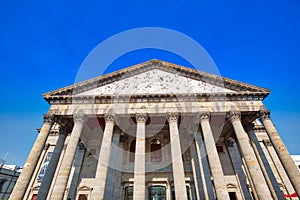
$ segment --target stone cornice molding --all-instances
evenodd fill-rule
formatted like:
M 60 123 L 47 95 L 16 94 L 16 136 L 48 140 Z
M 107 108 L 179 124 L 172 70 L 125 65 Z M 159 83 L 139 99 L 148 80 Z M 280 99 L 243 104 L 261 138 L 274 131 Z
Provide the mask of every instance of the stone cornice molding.
M 241 112 L 239 111 L 230 111 L 229 114 L 230 121 L 232 122 L 241 120 Z
M 178 118 L 178 113 L 174 112 L 168 112 L 166 116 L 167 119 L 169 123 L 174 122 L 176 122 L 177 124 Z
M 84 104 L 88 103 L 92 104 L 123 103 L 136 103 L 138 100 L 143 99 L 143 102 L 154 102 L 152 101 L 158 102 L 165 101 L 176 102 L 180 101 L 178 99 L 185 101 L 194 102 L 212 102 L 223 101 L 221 102 L 230 101 L 262 101 L 265 97 L 264 93 L 258 92 L 245 93 L 243 92 L 239 92 L 235 93 L 215 93 L 211 94 L 205 93 L 201 93 L 190 95 L 192 94 L 177 94 L 176 96 L 171 94 L 163 94 L 131 95 L 121 95 L 116 98 L 109 96 L 102 95 L 92 96 L 83 96 L 85 95 L 80 96 L 64 95 L 62 96 L 58 95 L 50 96 L 46 99 L 51 105 L 64 104 L 80 104 L 84 103 Z
M 262 122 L 265 120 L 270 119 L 270 110 L 261 110 L 259 113 L 259 117 Z
M 181 75 L 195 80 L 204 81 L 204 82 L 236 91 L 246 98 L 250 94 L 256 96 L 263 99 L 270 93 L 270 90 L 241 82 L 219 76 L 203 72 L 193 69 L 162 61 L 158 60 L 151 60 L 146 62 L 133 66 L 111 73 L 69 86 L 50 92 L 43 94 L 44 99 L 50 103 L 50 100 L 53 104 L 53 98 L 57 99 L 69 97 L 82 92 L 107 84 L 144 72 L 154 69 L 164 70 L 162 71 L 177 73 Z
M 135 117 L 136 117 L 137 124 L 138 123 L 146 123 L 146 122 L 148 118 L 148 114 L 144 113 L 137 113 Z

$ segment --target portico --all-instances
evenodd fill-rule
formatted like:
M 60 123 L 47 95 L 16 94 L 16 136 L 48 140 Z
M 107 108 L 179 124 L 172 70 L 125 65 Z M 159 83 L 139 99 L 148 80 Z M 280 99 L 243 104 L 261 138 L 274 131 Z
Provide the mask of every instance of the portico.
M 52 199 L 56 200 L 67 199 L 156 199 L 230 199 L 271 199 L 284 199 L 275 191 L 280 187 L 283 193 L 299 193 L 298 180 L 294 178 L 299 172 L 287 153 L 280 151 L 283 144 L 269 117 L 264 116 L 268 112 L 262 101 L 271 92 L 266 89 L 161 61 L 153 60 L 129 68 L 44 94 L 44 98 L 51 104 L 48 115 L 52 121 L 46 121 L 29 156 L 23 171 L 17 183 L 11 199 Z M 266 169 L 273 170 L 263 165 L 273 162 L 273 159 L 267 160 L 264 151 L 257 152 L 253 147 L 268 137 L 275 150 L 272 155 L 281 163 L 285 179 L 265 179 Z M 250 135 L 247 128 L 249 124 L 263 128 L 263 132 L 254 132 Z M 45 163 L 45 155 L 49 152 L 53 152 L 47 167 Z M 37 178 L 42 172 L 43 166 L 46 172 L 41 181 Z M 48 146 L 46 152 L 42 154 L 43 146 Z M 258 143 L 252 143 L 252 137 L 257 139 Z M 278 170 L 273 168 L 275 174 Z

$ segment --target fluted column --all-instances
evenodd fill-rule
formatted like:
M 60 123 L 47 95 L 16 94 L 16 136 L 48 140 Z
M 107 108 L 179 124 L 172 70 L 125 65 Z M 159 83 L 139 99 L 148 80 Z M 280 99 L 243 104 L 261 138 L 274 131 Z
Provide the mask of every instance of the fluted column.
M 234 111 L 230 112 L 230 119 L 241 150 L 249 172 L 254 186 L 254 191 L 257 195 L 259 199 L 270 199 L 271 194 L 266 181 L 263 174 L 254 152 L 250 143 L 250 140 L 242 125 L 241 120 L 241 113 L 237 111 Z
M 66 133 L 64 128 L 62 127 L 60 127 L 60 129 L 59 136 L 57 141 L 53 152 L 49 163 L 44 177 L 43 178 L 37 197 L 37 200 L 42 200 L 46 199 L 53 179 L 57 166 L 60 156 L 61 152 L 63 148 L 66 137 Z
M 185 200 L 187 199 L 187 195 L 185 181 L 185 177 L 183 164 L 181 148 L 180 139 L 177 122 L 178 120 L 178 114 L 176 113 L 169 113 L 168 112 L 167 117 L 169 124 L 170 139 L 171 147 L 172 164 L 173 170 L 173 176 L 174 180 L 175 192 L 176 200 Z
M 67 146 L 58 174 L 51 196 L 51 200 L 61 200 L 63 199 L 67 184 L 74 158 L 76 150 L 83 127 L 86 120 L 86 118 L 83 113 L 79 113 L 79 114 L 74 115 L 74 126 L 68 142 Z
M 108 167 L 110 158 L 112 138 L 114 125 L 114 120 L 113 115 L 109 114 L 105 116 L 105 127 L 102 140 L 102 143 L 99 155 L 98 162 L 95 179 L 94 182 L 93 190 L 91 195 L 91 199 L 94 200 L 102 200 L 104 199 L 104 195 L 106 183 Z
M 217 199 L 224 200 L 228 199 L 229 200 L 229 196 L 226 185 L 223 172 L 222 167 L 215 144 L 215 143 L 212 131 L 209 122 L 210 114 L 207 112 L 203 113 L 200 113 L 200 120 L 203 136 L 207 154 L 208 155 L 209 165 L 210 167 L 216 193 Z
M 288 151 L 280 137 L 276 129 L 270 119 L 270 112 L 265 110 L 260 112 L 260 118 L 263 124 L 278 155 L 281 161 L 281 162 L 285 169 L 298 196 L 300 197 L 300 181 L 299 176 L 300 178 L 300 173 L 295 164 Z
M 10 200 L 19 200 L 23 198 L 31 178 L 33 173 L 35 169 L 41 153 L 43 149 L 51 128 L 54 122 L 54 115 L 51 115 L 47 114 L 45 115 L 44 116 L 44 123 L 36 140 L 29 155 L 27 160 L 19 177 L 12 193 L 10 196 Z
M 142 200 L 146 199 L 145 177 L 145 141 L 146 133 L 145 131 L 147 118 L 148 118 L 146 114 L 137 114 L 136 117 L 137 124 L 136 143 L 135 157 L 134 170 L 134 190 L 133 199 L 136 200 Z

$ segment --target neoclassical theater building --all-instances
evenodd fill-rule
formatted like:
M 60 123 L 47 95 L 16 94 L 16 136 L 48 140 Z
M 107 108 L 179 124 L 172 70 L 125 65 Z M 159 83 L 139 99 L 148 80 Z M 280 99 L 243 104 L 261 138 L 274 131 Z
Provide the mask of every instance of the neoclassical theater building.
M 263 101 L 271 92 L 263 88 L 166 62 L 158 60 L 151 60 L 146 62 L 66 87 L 44 94 L 44 98 L 50 105 L 48 113 L 44 115 L 44 124 L 38 131 L 38 135 L 11 196 L 12 200 L 26 199 L 73 200 L 145 200 L 192 200 L 213 199 L 224 200 L 235 199 L 242 200 L 299 199 L 300 191 L 300 174 L 270 118 L 270 112 L 264 105 Z

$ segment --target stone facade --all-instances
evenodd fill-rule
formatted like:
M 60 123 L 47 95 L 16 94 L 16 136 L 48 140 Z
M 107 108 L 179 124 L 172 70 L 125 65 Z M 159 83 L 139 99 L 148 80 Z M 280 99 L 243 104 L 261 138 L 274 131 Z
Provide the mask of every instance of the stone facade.
M 286 149 L 270 119 L 270 114 L 262 102 L 270 92 L 266 89 L 169 63 L 157 60 L 152 60 L 138 65 L 67 87 L 44 94 L 44 98 L 51 105 L 42 128 L 30 154 L 10 199 L 49 199 L 53 200 L 118 199 L 163 199 L 167 200 L 176 199 L 184 200 L 191 199 L 282 199 L 286 197 L 296 199 L 300 193 L 299 172 Z

